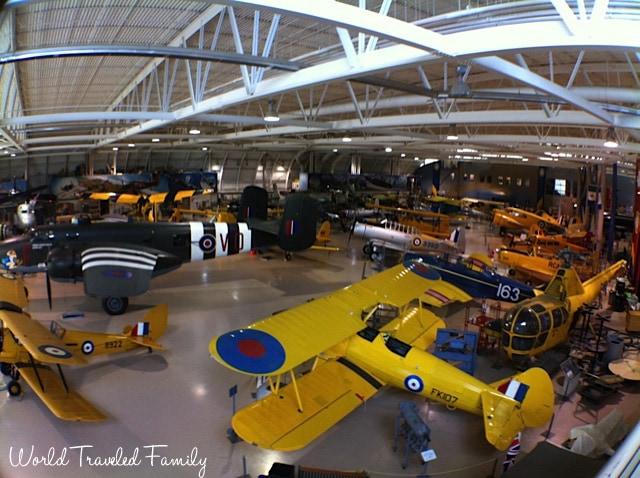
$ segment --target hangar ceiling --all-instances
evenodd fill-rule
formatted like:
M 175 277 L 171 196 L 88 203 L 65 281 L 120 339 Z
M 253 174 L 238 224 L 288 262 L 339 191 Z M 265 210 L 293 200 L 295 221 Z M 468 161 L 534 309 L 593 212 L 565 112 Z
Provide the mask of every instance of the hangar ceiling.
M 9 0 L 0 14 L 0 149 L 15 161 L 44 154 L 113 153 L 114 149 L 208 151 L 225 150 L 285 152 L 318 151 L 322 154 L 355 153 L 408 162 L 427 158 L 518 163 L 614 163 L 631 169 L 640 147 L 640 2 L 631 0 L 418 1 L 400 0 L 301 1 L 287 0 L 230 0 L 221 2 L 153 0 L 122 1 L 74 0 L 34 1 Z M 604 147 L 607 136 L 615 136 L 618 148 Z M 267 115 L 279 116 L 279 122 L 265 121 Z

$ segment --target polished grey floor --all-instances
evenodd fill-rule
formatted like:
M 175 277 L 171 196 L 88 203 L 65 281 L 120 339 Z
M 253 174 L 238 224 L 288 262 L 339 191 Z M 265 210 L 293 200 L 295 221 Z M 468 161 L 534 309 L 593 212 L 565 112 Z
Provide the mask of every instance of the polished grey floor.
M 250 402 L 254 382 L 219 365 L 208 356 L 208 343 L 212 337 L 253 322 L 278 311 L 332 291 L 360 279 L 364 267 L 359 254 L 361 243 L 354 240 L 349 249 L 334 253 L 308 251 L 297 255 L 292 262 L 284 262 L 280 253 L 268 253 L 269 260 L 260 256 L 234 257 L 187 265 L 154 281 L 150 293 L 133 299 L 128 315 L 111 319 L 102 312 L 98 302 L 83 295 L 82 284 L 53 284 L 54 302 L 53 312 L 47 309 L 43 276 L 28 278 L 31 300 L 29 311 L 39 320 L 59 319 L 63 311 L 83 311 L 85 318 L 64 320 L 65 327 L 115 332 L 128 323 L 136 323 L 153 304 L 169 303 L 170 315 L 168 332 L 161 340 L 167 351 L 151 354 L 140 352 L 113 357 L 85 367 L 65 370 L 71 386 L 108 414 L 110 420 L 99 424 L 68 423 L 55 419 L 28 388 L 21 401 L 10 399 L 0 393 L 0 478 L 47 477 L 194 477 L 199 476 L 231 478 L 243 475 L 243 456 L 251 476 L 266 473 L 273 461 L 349 470 L 365 469 L 373 476 L 414 476 L 423 469 L 414 455 L 406 471 L 400 467 L 401 455 L 391 450 L 394 422 L 401 400 L 416 401 L 432 431 L 432 445 L 439 458 L 429 465 L 429 472 L 455 477 L 490 476 L 496 459 L 501 463 L 503 455 L 485 442 L 481 418 L 440 406 L 395 389 L 384 390 L 307 448 L 294 454 L 264 450 L 242 443 L 232 445 L 225 437 L 232 409 L 228 388 L 238 384 L 238 407 Z M 68 450 L 66 466 L 16 466 L 17 450 L 25 448 L 24 462 L 34 446 L 35 455 L 46 455 L 52 446 L 57 457 L 65 447 L 92 445 L 84 450 L 85 456 L 111 456 L 122 446 L 125 457 L 139 448 L 139 466 L 80 466 L 78 449 Z M 584 424 L 573 416 L 576 403 L 568 402 L 558 407 L 551 440 L 557 444 L 565 440 L 571 427 Z M 185 459 L 197 448 L 197 461 L 206 458 L 206 466 L 162 466 L 157 457 L 153 467 L 145 455 L 150 454 L 149 445 L 167 445 L 154 451 L 156 455 Z M 487 234 L 485 226 L 474 226 L 473 233 L 467 233 L 468 250 L 486 251 L 497 244 L 498 238 Z M 493 360 L 481 357 L 476 376 L 490 382 L 513 372 L 508 367 L 492 368 Z M 543 429 L 528 430 L 523 436 L 523 451 L 530 451 L 542 438 Z M 624 400 L 629 420 L 637 420 L 637 394 Z M 461 309 L 447 317 L 449 326 L 461 326 L 464 313 Z M 333 235 L 338 244 L 345 245 L 345 236 L 339 233 Z

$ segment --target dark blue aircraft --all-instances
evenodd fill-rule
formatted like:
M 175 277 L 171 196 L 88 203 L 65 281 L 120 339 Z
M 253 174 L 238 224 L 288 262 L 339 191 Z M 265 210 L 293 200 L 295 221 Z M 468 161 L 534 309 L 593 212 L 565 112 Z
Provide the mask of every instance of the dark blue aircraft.
M 448 259 L 433 256 L 414 253 L 405 253 L 404 260 L 416 260 L 421 261 L 437 272 L 444 281 L 448 282 L 462 290 L 472 297 L 480 299 L 490 299 L 516 303 L 535 296 L 534 289 L 526 284 L 501 275 L 495 272 L 487 263 L 477 256 L 463 257 Z

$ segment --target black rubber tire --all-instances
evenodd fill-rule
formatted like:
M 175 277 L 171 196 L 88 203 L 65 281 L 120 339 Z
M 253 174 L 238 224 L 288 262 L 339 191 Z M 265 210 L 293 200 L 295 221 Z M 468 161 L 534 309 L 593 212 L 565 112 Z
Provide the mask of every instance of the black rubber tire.
M 546 227 L 547 227 L 547 223 L 543 221 L 539 221 L 538 223 L 538 227 L 543 231 L 545 231 Z
M 7 391 L 8 393 L 11 397 L 15 397 L 19 396 L 22 392 L 22 388 L 20 384 L 17 381 L 13 380 L 8 383 L 7 387 Z
M 0 373 L 2 373 L 2 375 L 9 376 L 10 376 L 12 371 L 12 367 L 11 364 L 5 362 L 1 362 L 3 363 L 0 363 Z
M 514 277 L 516 274 L 516 270 L 511 268 L 511 269 L 508 270 L 508 276 L 510 277 Z
M 363 245 L 362 252 L 363 250 L 364 255 L 369 256 L 370 256 L 373 251 L 371 250 L 373 249 L 371 245 L 372 244 L 367 243 Z
M 122 315 L 126 310 L 128 306 L 128 297 L 107 297 L 102 300 L 102 306 L 105 311 L 110 315 Z

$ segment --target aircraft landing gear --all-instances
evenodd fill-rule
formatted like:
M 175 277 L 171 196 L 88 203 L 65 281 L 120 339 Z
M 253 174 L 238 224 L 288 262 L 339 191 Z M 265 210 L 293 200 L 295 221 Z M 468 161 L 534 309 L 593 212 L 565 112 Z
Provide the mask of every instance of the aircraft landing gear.
M 11 364 L 5 362 L 1 362 L 3 363 L 0 363 L 0 372 L 3 374 L 1 375 L 10 376 L 12 371 L 12 367 Z
M 102 300 L 102 306 L 105 311 L 110 315 L 119 315 L 123 314 L 126 310 L 128 306 L 128 297 L 107 297 Z
M 285 252 L 285 256 L 284 257 L 287 262 L 291 260 L 292 258 L 292 254 L 289 252 Z
M 22 392 L 22 388 L 20 384 L 15 380 L 13 380 L 8 383 L 7 388 L 8 393 L 11 397 L 15 397 L 19 396 Z

